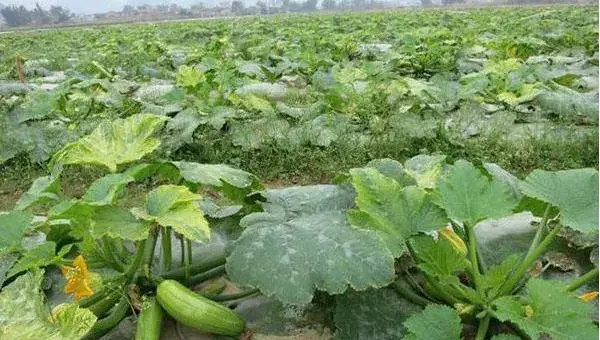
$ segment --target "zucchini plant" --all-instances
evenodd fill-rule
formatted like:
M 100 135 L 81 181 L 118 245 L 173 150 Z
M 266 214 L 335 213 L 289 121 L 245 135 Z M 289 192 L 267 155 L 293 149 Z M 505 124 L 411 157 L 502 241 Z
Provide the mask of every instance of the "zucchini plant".
M 29 338 L 86 339 L 101 338 L 133 311 L 140 310 L 138 339 L 156 339 L 160 336 L 162 309 L 177 320 L 201 330 L 222 334 L 236 335 L 245 332 L 245 323 L 235 312 L 191 291 L 188 287 L 224 274 L 225 252 L 219 248 L 200 259 L 193 260 L 192 244 L 207 243 L 211 237 L 210 223 L 235 221 L 238 215 L 257 209 L 252 193 L 262 188 L 256 177 L 246 172 L 223 165 L 165 161 L 150 154 L 160 147 L 160 140 L 154 137 L 168 117 L 144 114 L 100 124 L 91 134 L 66 145 L 53 156 L 50 162 L 51 174 L 37 179 L 16 205 L 14 210 L 0 216 L 0 224 L 7 237 L 2 237 L 1 256 L 8 270 L 1 273 L 0 280 L 7 285 L 0 294 L 3 298 L 0 337 L 8 339 L 22 336 L 24 328 Z M 64 292 L 73 296 L 77 303 L 60 305 L 47 317 L 44 308 L 40 267 L 47 267 L 60 266 L 66 281 Z M 69 166 L 102 166 L 108 173 L 92 182 L 80 198 L 68 197 L 61 191 L 60 178 Z M 144 204 L 127 202 L 127 191 L 136 185 L 147 190 Z M 18 300 L 12 301 L 8 298 L 22 290 L 29 289 L 23 298 L 35 297 L 37 303 L 24 311 Z M 173 244 L 180 243 L 180 263 L 174 263 Z M 35 236 L 37 244 L 24 247 L 22 241 Z M 228 296 L 210 295 L 213 300 L 226 301 Z M 236 300 L 256 291 L 236 293 Z M 78 331 L 68 331 L 76 323 Z
M 559 281 L 546 279 L 546 269 L 539 266 L 545 254 L 559 245 L 560 238 L 575 233 L 593 240 L 598 230 L 598 172 L 594 168 L 551 172 L 536 170 L 521 181 L 494 164 L 475 165 L 462 159 L 447 165 L 444 156 L 420 155 L 403 164 L 387 159 L 371 161 L 366 167 L 353 169 L 335 185 L 300 187 L 269 191 L 264 211 L 247 216 L 240 222 L 245 228 L 226 263 L 229 275 L 238 282 L 258 287 L 265 294 L 291 304 L 304 305 L 311 302 L 315 289 L 337 294 L 334 318 L 337 339 L 595 339 L 599 329 L 592 318 L 594 307 L 589 301 L 597 297 L 597 286 L 598 268 L 587 261 L 588 272 L 578 278 Z M 508 232 L 516 253 L 507 255 L 506 244 L 495 244 L 485 253 L 479 240 L 483 235 L 478 231 L 485 222 L 507 218 L 520 211 L 537 216 L 534 234 L 525 248 Z M 260 269 L 249 269 L 251 261 L 270 264 Z M 574 293 L 583 286 L 585 295 Z
M 582 261 L 587 272 L 576 278 L 551 279 L 547 267 L 549 252 L 584 239 L 597 246 L 593 236 L 598 230 L 598 171 L 592 168 L 550 172 L 536 169 L 522 181 L 492 163 L 473 164 L 462 159 L 448 163 L 443 155 L 420 155 L 401 163 L 388 159 L 375 160 L 336 179 L 336 185 L 300 186 L 265 190 L 254 175 L 228 166 L 164 160 L 155 155 L 162 142 L 154 136 L 168 118 L 146 114 L 100 124 L 92 133 L 63 147 L 50 159 L 50 175 L 38 178 L 17 203 L 14 210 L 0 215 L 0 285 L 0 338 L 95 339 L 108 333 L 133 311 L 138 313 L 137 339 L 159 339 L 164 314 L 197 330 L 227 336 L 251 335 L 242 316 L 218 302 L 253 297 L 257 292 L 291 306 L 321 306 L 328 301 L 326 324 L 334 330 L 335 339 L 596 339 L 598 334 L 591 302 L 597 295 L 598 264 Z M 524 212 L 535 217 L 530 240 L 524 247 L 510 231 L 509 252 L 504 244 L 485 245 L 485 224 Z M 61 191 L 61 176 L 75 166 L 97 166 L 107 170 L 78 197 L 69 197 Z M 65 279 L 64 292 L 72 295 L 76 302 L 59 304 L 49 311 L 43 297 L 44 279 L 58 265 Z M 197 259 L 192 255 L 192 245 L 207 244 L 218 227 L 237 237 L 231 245 Z M 224 295 L 220 290 L 197 293 L 187 287 L 224 275 L 245 291 Z M 131 188 L 142 188 L 145 199 L 131 199 Z M 174 254 L 173 248 L 179 241 L 181 254 Z M 591 253 L 586 245 L 582 255 Z

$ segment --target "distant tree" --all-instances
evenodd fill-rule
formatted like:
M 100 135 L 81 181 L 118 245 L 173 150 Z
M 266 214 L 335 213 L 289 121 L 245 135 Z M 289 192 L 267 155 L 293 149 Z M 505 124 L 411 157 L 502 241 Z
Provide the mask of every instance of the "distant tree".
M 245 7 L 244 3 L 242 1 L 238 0 L 234 0 L 231 5 L 231 12 L 237 15 L 243 14 Z
M 49 10 L 49 14 L 52 19 L 53 23 L 62 23 L 70 21 L 73 16 L 69 9 L 65 8 L 61 6 L 51 6 Z
M 136 10 L 134 6 L 130 5 L 125 5 L 121 11 L 123 14 L 130 15 L 135 14 Z
M 305 11 L 311 12 L 312 11 L 316 11 L 316 8 L 318 0 L 306 0 L 306 1 L 302 3 L 302 10 Z
M 268 7 L 266 2 L 264 1 L 260 1 L 256 2 L 256 7 L 260 8 L 259 9 L 260 14 L 268 14 Z
M 328 10 L 335 10 L 337 6 L 337 4 L 336 0 L 323 0 L 321 5 L 323 9 Z
M 33 18 L 32 13 L 28 10 L 22 5 L 18 7 L 16 6 L 8 6 L 1 9 L 0 12 L 9 26 L 20 26 L 28 24 L 32 22 Z
M 50 24 L 52 21 L 52 19 L 48 13 L 41 7 L 39 3 L 36 2 L 35 7 L 35 8 L 32 13 L 32 21 L 34 21 L 39 24 Z

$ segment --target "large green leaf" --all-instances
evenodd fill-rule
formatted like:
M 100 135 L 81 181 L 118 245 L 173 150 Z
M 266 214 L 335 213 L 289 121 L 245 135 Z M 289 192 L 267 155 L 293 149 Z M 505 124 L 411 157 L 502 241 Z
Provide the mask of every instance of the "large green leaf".
M 119 195 L 127 184 L 134 181 L 134 177 L 124 174 L 119 173 L 117 174 L 109 174 L 97 180 L 91 184 L 82 199 L 87 203 L 91 205 L 107 205 L 115 203 Z
M 50 168 L 62 164 L 88 164 L 105 166 L 112 172 L 116 172 L 117 166 L 140 159 L 157 148 L 160 144 L 160 140 L 152 137 L 156 130 L 162 126 L 167 117 L 147 114 L 139 114 L 124 119 L 120 119 L 110 122 L 103 122 L 90 134 L 76 141 L 66 145 L 54 155 L 50 163 Z
M 370 231 L 352 228 L 346 221 L 346 210 L 353 206 L 354 194 L 350 188 L 330 185 L 295 187 L 279 190 L 266 191 L 267 201 L 264 205 L 264 212 L 247 215 L 240 223 L 245 230 L 235 244 L 227 262 L 227 272 L 234 281 L 259 288 L 264 294 L 275 297 L 284 303 L 303 305 L 311 301 L 315 288 L 334 294 L 344 293 L 348 285 L 357 290 L 364 290 L 371 287 L 381 287 L 390 283 L 394 277 L 394 264 L 393 257 L 376 234 Z
M 411 317 L 403 323 L 409 333 L 402 339 L 409 340 L 459 340 L 462 329 L 460 317 L 455 310 L 447 306 L 431 304 L 427 306 L 422 312 Z
M 336 298 L 336 306 L 334 318 L 336 328 L 335 339 L 344 340 L 394 340 L 401 339 L 405 332 L 402 322 L 412 314 L 419 312 L 422 308 L 409 302 L 400 298 L 396 292 L 387 288 L 382 289 L 370 289 L 363 292 L 357 292 L 350 290 Z
M 598 212 L 599 208 L 598 197 L 598 171 L 590 168 L 580 169 L 551 172 L 540 170 L 534 170 L 521 184 L 521 188 L 524 194 L 538 199 L 551 204 L 560 209 L 562 223 L 578 231 L 590 233 L 598 230 Z
M 458 160 L 455 164 L 451 166 L 447 174 L 441 178 L 438 184 L 437 189 L 436 203 L 441 207 L 445 209 L 450 218 L 467 223 L 473 226 L 478 222 L 484 219 L 491 218 L 500 218 L 506 216 L 516 206 L 518 202 L 511 192 L 507 184 L 496 180 L 490 180 L 469 162 L 462 160 Z
M 350 210 L 348 216 L 350 223 L 358 227 L 375 230 L 382 238 L 395 256 L 399 257 L 405 249 L 404 242 L 410 236 L 418 233 L 436 230 L 446 225 L 448 221 L 443 211 L 432 203 L 423 189 L 413 186 L 402 188 L 400 184 L 383 175 L 379 171 L 372 168 L 360 168 L 350 170 L 354 187 L 357 193 L 356 202 L 360 210 Z
M 16 204 L 15 210 L 23 210 L 35 204 L 45 203 L 59 199 L 60 185 L 59 177 L 49 176 L 44 176 L 36 179 L 32 184 L 29 190 L 22 195 Z
M 43 277 L 40 271 L 33 273 L 27 273 L 19 277 L 12 283 L 3 289 L 0 295 L 0 339 L 37 339 L 60 340 L 78 340 L 89 331 L 97 319 L 91 311 L 79 307 L 75 304 L 65 304 L 57 306 L 51 315 L 44 303 L 44 296 L 40 287 Z
M 164 227 L 172 227 L 174 231 L 179 233 L 191 240 L 201 242 L 208 240 L 210 237 L 210 231 L 209 226 L 198 203 L 202 196 L 193 193 L 185 186 L 163 185 L 149 192 L 146 201 L 145 209 L 135 208 L 131 210 L 137 217 L 151 222 L 155 222 Z
M 20 248 L 22 239 L 26 229 L 28 228 L 33 218 L 33 216 L 27 213 L 19 211 L 15 211 L 5 214 L 0 214 L 0 253 L 11 249 Z
M 593 305 L 583 302 L 574 295 L 565 292 L 565 286 L 561 283 L 538 279 L 531 279 L 527 285 L 527 294 L 524 303 L 521 297 L 513 296 L 505 296 L 493 301 L 493 315 L 501 321 L 509 321 L 515 324 L 533 339 L 541 339 L 547 337 L 564 340 L 585 340 L 598 339 L 598 327 L 594 325 L 591 316 L 594 309 Z

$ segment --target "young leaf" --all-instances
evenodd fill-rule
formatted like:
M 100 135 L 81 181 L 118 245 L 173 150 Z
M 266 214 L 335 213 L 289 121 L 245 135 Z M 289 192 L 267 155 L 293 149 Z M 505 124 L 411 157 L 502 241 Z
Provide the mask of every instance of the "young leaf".
M 411 317 L 403 323 L 409 333 L 402 339 L 409 340 L 459 340 L 462 329 L 460 317 L 455 310 L 447 306 L 432 304 L 427 306 L 422 312 Z
M 297 305 L 304 305 L 310 302 L 315 288 L 334 294 L 344 293 L 348 285 L 357 290 L 362 290 L 372 287 L 381 287 L 390 283 L 394 277 L 394 258 L 374 232 L 352 228 L 346 221 L 346 210 L 353 206 L 354 195 L 352 190 L 346 187 L 327 185 L 294 187 L 278 190 L 269 190 L 266 194 L 268 201 L 264 205 L 264 212 L 251 214 L 242 219 L 241 226 L 246 228 L 236 243 L 227 261 L 227 271 L 231 278 L 238 283 L 257 287 L 266 295 L 273 296 L 285 303 Z
M 511 212 L 512 208 L 516 206 L 518 202 L 511 193 L 510 189 L 507 184 L 494 180 L 491 181 L 469 162 L 462 160 L 458 160 L 455 164 L 451 166 L 446 176 L 442 177 L 438 183 L 437 190 L 436 203 L 441 207 L 445 209 L 450 218 L 468 223 L 473 226 L 478 222 L 484 219 L 491 218 L 499 218 L 504 216 Z
M 348 291 L 344 294 L 336 297 L 336 306 L 334 318 L 336 328 L 335 339 L 344 340 L 394 340 L 401 339 L 405 332 L 402 322 L 412 314 L 420 312 L 422 308 L 400 298 L 398 294 L 390 289 L 384 288 L 382 289 L 370 289 L 363 292 Z
M 598 171 L 590 168 L 580 169 L 551 172 L 540 170 L 534 170 L 521 184 L 521 188 L 524 194 L 541 200 L 559 208 L 561 213 L 561 220 L 563 224 L 581 232 L 593 232 L 598 230 Z
M 58 200 L 59 198 L 58 194 L 60 190 L 60 182 L 58 177 L 48 176 L 44 176 L 36 179 L 32 184 L 29 190 L 21 196 L 17 203 L 16 202 L 15 210 L 24 210 L 35 204 L 39 204 L 51 201 Z
M 106 166 L 112 172 L 116 172 L 118 165 L 128 163 L 140 159 L 157 148 L 160 144 L 160 140 L 151 136 L 162 126 L 167 117 L 147 114 L 139 114 L 123 119 L 118 119 L 112 122 L 103 122 L 90 134 L 74 142 L 67 144 L 53 156 L 50 162 L 50 168 L 63 164 L 77 164 L 82 165 L 86 164 Z
M 132 213 L 137 217 L 151 222 L 155 222 L 164 227 L 172 227 L 174 231 L 179 233 L 191 240 L 201 242 L 208 240 L 210 237 L 210 230 L 208 224 L 198 203 L 202 196 L 192 193 L 186 186 L 163 185 L 149 192 L 146 202 L 145 209 L 136 208 L 132 209 Z
M 79 339 L 89 331 L 96 321 L 96 316 L 89 310 L 80 308 L 75 304 L 64 304 L 56 307 L 51 315 L 44 303 L 44 296 L 40 287 L 43 276 L 42 272 L 37 271 L 33 273 L 27 273 L 19 277 L 12 283 L 3 289 L 0 295 L 0 337 L 4 339 L 31 339 L 74 340 Z
M 443 238 L 439 238 L 436 242 L 432 237 L 425 235 L 418 235 L 409 240 L 414 252 L 417 256 L 417 261 L 419 268 L 429 275 L 436 277 L 455 276 L 457 272 L 463 271 L 468 265 L 464 254 L 455 249 L 451 242 Z
M 114 204 L 119 195 L 127 184 L 134 181 L 133 177 L 128 175 L 119 173 L 120 174 L 109 174 L 95 181 L 88 189 L 82 199 L 90 205 L 105 205 Z
M 563 284 L 556 282 L 538 279 L 531 279 L 527 285 L 526 303 L 522 302 L 520 297 L 514 296 L 503 296 L 493 302 L 493 315 L 501 321 L 509 321 L 514 323 L 530 337 L 537 339 L 543 336 L 548 336 L 553 339 L 570 340 L 589 340 L 598 338 L 598 329 L 594 324 L 590 316 L 593 312 L 594 307 L 580 300 L 576 296 L 566 292 Z
M 7 214 L 0 214 L 0 252 L 9 251 L 12 249 L 16 249 L 21 247 L 21 240 L 26 230 L 33 219 L 33 216 L 27 213 L 19 211 L 14 211 Z
M 350 210 L 348 216 L 350 223 L 358 227 L 375 230 L 380 235 L 394 255 L 398 257 L 403 253 L 405 240 L 412 235 L 422 232 L 437 230 L 447 224 L 447 219 L 443 211 L 432 203 L 424 190 L 414 186 L 402 188 L 400 184 L 383 175 L 379 171 L 372 168 L 359 168 L 350 170 L 353 184 L 357 193 L 356 202 L 360 210 Z
M 513 270 L 518 266 L 521 258 L 519 255 L 514 254 L 505 258 L 499 265 L 491 266 L 488 270 L 485 275 L 482 276 L 480 281 L 481 285 L 481 290 L 485 292 L 489 296 L 496 296 L 498 291 L 504 283 Z

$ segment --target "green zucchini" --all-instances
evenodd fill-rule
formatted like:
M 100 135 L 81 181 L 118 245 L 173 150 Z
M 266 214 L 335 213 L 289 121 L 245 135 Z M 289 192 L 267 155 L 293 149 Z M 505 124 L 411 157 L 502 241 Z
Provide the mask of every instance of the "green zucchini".
M 136 335 L 135 340 L 159 340 L 161 332 L 163 315 L 163 311 L 161 307 L 154 297 L 147 297 L 142 304 L 141 311 L 138 318 L 137 323 Z
M 201 331 L 216 334 L 233 336 L 242 333 L 245 329 L 245 320 L 232 310 L 222 305 L 195 293 L 175 280 L 165 280 L 158 285 L 157 292 L 157 300 L 166 312 L 177 321 L 183 324 Z
M 119 290 L 117 290 L 109 293 L 100 300 L 88 307 L 87 308 L 95 314 L 99 318 L 103 317 L 106 313 L 112 309 L 119 301 L 123 292 Z

